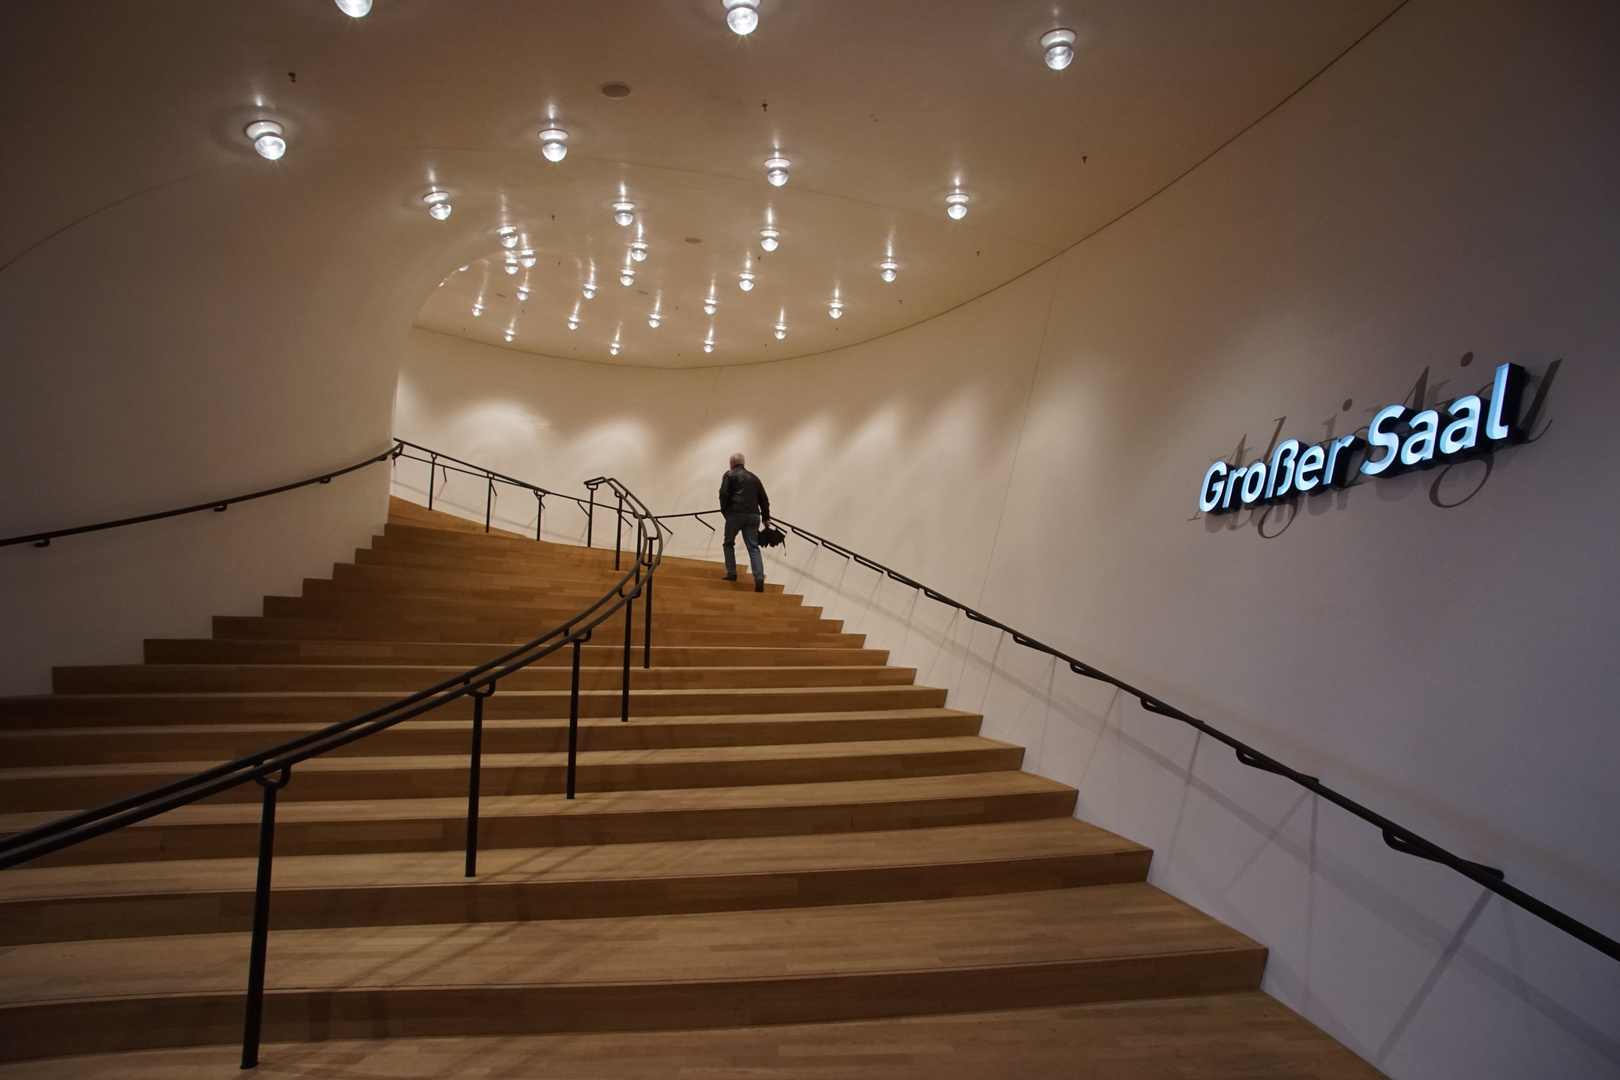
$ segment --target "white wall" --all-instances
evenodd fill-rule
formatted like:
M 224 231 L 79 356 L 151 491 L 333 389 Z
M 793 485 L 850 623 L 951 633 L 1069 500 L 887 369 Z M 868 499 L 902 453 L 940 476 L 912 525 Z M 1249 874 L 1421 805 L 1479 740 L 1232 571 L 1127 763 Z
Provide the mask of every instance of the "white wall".
M 0 266 L 0 356 L 5 357 L 0 430 L 6 481 L 0 504 L 0 537 L 70 527 L 246 493 L 348 465 L 389 447 L 399 354 L 411 316 L 455 252 L 436 254 L 415 235 L 418 215 L 389 197 L 407 163 L 383 153 L 359 159 L 308 154 L 272 165 L 247 152 L 224 156 L 227 163 L 104 208 Z M 320 486 L 217 514 L 59 540 L 47 548 L 0 548 L 1 693 L 44 691 L 51 665 L 138 660 L 143 636 L 206 634 L 212 614 L 257 614 L 262 594 L 289 591 L 365 543 L 386 512 L 387 465 Z M 378 288 L 379 262 L 396 274 Z
M 668 512 L 709 507 L 727 452 L 747 449 L 780 514 L 904 571 L 1220 725 L 1609 932 L 1620 936 L 1620 675 L 1620 584 L 1611 553 L 1620 517 L 1614 414 L 1620 409 L 1620 20 L 1613 5 L 1414 0 L 1335 67 L 1177 185 L 1049 265 L 966 307 L 878 342 L 802 360 L 726 371 L 640 372 L 534 357 L 413 331 L 401 380 L 398 433 L 541 482 L 610 471 Z M 1266 988 L 1397 1079 L 1620 1076 L 1620 966 L 1451 873 L 1385 849 L 1376 831 L 1281 780 L 1240 767 L 1230 753 L 846 561 L 796 541 L 768 570 L 986 717 L 986 733 L 1028 746 L 1026 766 L 1080 788 L 1080 815 L 1156 848 L 1151 880 L 1270 946 Z M 1244 440 L 1252 460 L 1282 419 L 1283 438 L 1349 430 L 1407 394 L 1426 370 L 1430 402 L 1478 385 L 1504 360 L 1541 374 L 1562 358 L 1534 443 L 1500 452 L 1478 494 L 1450 510 L 1430 502 L 1437 471 L 1375 482 L 1308 502 L 1280 536 L 1264 540 L 1252 516 L 1209 520 L 1194 513 L 1202 469 Z M 1441 502 L 1465 496 L 1485 470 L 1473 463 L 1438 481 Z M 680 550 L 713 550 L 710 533 L 681 525 Z

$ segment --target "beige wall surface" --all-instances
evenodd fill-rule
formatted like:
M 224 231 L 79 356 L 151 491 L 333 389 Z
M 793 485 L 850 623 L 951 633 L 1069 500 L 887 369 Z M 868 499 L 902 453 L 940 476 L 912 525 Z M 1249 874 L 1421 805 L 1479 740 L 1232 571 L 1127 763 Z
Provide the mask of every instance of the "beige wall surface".
M 601 471 L 618 475 L 663 512 L 709 508 L 728 452 L 746 450 L 778 512 L 1200 715 L 1608 932 L 1620 936 L 1620 665 L 1620 579 L 1611 554 L 1620 519 L 1615 424 L 1620 388 L 1620 20 L 1613 5 L 1415 0 L 1320 78 L 1176 185 L 1050 264 L 971 304 L 891 337 L 808 359 L 723 371 L 644 372 L 541 358 L 412 331 L 400 383 L 397 434 L 555 486 Z M 1620 1076 L 1620 966 L 1446 870 L 1387 850 L 1375 830 L 1280 779 L 1240 766 L 1228 750 L 835 555 L 794 539 L 767 571 L 986 717 L 986 733 L 1028 746 L 1026 766 L 1080 788 L 1080 815 L 1156 848 L 1152 880 L 1270 946 L 1266 987 L 1395 1078 Z M 1422 384 L 1426 404 L 1474 390 L 1504 361 L 1525 365 L 1540 388 L 1559 361 L 1531 441 L 1472 463 L 1369 482 L 1265 515 L 1199 516 L 1195 494 L 1205 466 L 1242 446 L 1253 461 L 1277 435 L 1310 440 L 1354 429 Z M 717 553 L 708 530 L 679 521 L 671 550 Z M 440 495 L 481 516 L 483 488 L 457 480 Z M 533 526 L 532 509 L 509 497 L 512 527 Z M 399 491 L 419 498 L 423 478 L 401 470 Z

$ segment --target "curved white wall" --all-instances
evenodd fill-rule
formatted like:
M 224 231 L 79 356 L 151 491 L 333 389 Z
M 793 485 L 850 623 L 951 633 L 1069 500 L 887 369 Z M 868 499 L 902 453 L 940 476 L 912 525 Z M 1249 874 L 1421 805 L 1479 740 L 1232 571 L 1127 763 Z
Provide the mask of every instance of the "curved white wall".
M 1206 717 L 1602 928 L 1620 935 L 1620 736 L 1614 730 L 1620 590 L 1611 552 L 1620 521 L 1614 417 L 1620 409 L 1620 19 L 1611 5 L 1414 0 L 1324 76 L 1171 189 L 1052 263 L 965 307 L 892 337 L 815 358 L 741 369 L 648 373 L 534 357 L 413 331 L 400 384 L 397 433 L 546 484 L 613 472 L 667 512 L 709 507 L 727 452 L 746 448 L 782 516 L 833 537 Z M 986 732 L 1028 746 L 1027 767 L 1080 787 L 1080 815 L 1156 847 L 1153 881 L 1269 945 L 1268 989 L 1398 1079 L 1620 1076 L 1620 966 L 1446 871 L 1386 850 L 1375 831 L 1280 780 L 1240 767 L 1228 752 L 836 558 L 797 542 L 769 570 L 987 717 Z M 1249 515 L 1211 520 L 1193 512 L 1202 468 L 1243 441 L 1252 460 L 1273 438 L 1351 430 L 1425 379 L 1431 403 L 1485 382 L 1495 364 L 1513 360 L 1539 377 L 1562 359 L 1532 443 L 1500 452 L 1477 495 L 1448 510 L 1484 476 L 1483 464 L 1380 481 L 1310 501 L 1274 540 Z M 688 523 L 677 536 L 687 550 L 713 549 L 709 533 Z M 507 502 L 511 527 L 532 524 L 532 503 Z M 482 512 L 482 489 L 445 492 Z

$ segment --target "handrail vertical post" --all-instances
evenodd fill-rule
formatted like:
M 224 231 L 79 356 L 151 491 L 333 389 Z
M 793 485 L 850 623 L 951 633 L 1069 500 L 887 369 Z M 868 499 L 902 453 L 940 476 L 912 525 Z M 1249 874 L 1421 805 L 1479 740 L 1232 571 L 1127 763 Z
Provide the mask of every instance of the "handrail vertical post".
M 486 475 L 487 486 L 486 497 L 486 511 L 485 532 L 489 534 L 492 518 L 492 509 L 494 490 L 494 477 Z
M 541 529 L 543 514 L 543 501 L 544 495 L 537 489 L 535 493 L 537 500 L 537 515 L 535 540 L 541 541 Z
M 632 644 L 633 609 L 636 592 L 632 591 L 627 598 L 625 608 L 625 626 L 623 660 L 621 707 L 621 722 L 627 722 L 629 718 L 631 677 L 630 675 Z
M 624 497 L 622 493 L 618 493 L 618 505 L 616 513 L 615 557 L 614 570 L 620 570 L 620 563 L 622 543 L 623 511 Z
M 434 490 L 438 467 L 437 462 L 438 455 L 430 451 L 430 470 L 428 490 L 428 501 L 427 506 L 430 511 L 434 508 Z
M 587 538 L 587 549 L 593 546 L 594 513 L 595 504 L 594 497 L 595 487 L 588 487 L 589 496 L 588 513 Z
M 566 773 L 566 797 L 571 800 L 575 798 L 576 790 L 580 679 L 580 661 L 581 647 L 584 641 L 589 639 L 591 633 L 587 632 L 573 641 L 572 674 L 568 746 L 568 755 Z
M 484 701 L 495 692 L 495 684 L 468 691 L 473 700 L 473 715 L 469 773 L 468 806 L 464 876 L 469 877 L 476 876 L 481 776 L 481 753 Z
M 650 573 L 645 582 L 644 615 L 643 653 L 643 669 L 650 669 L 653 613 L 653 578 Z
M 256 1067 L 259 1061 L 267 948 L 277 792 L 290 781 L 290 767 L 282 770 L 278 777 L 258 777 L 257 781 L 263 789 L 259 851 L 252 926 L 241 1065 L 244 1070 Z

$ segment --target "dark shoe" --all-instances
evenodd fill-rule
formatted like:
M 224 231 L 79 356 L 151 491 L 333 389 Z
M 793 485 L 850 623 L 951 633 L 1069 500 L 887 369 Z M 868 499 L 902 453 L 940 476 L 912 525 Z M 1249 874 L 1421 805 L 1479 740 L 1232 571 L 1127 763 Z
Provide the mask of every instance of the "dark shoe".
M 764 577 L 759 577 L 754 579 L 754 591 L 757 593 L 761 593 L 765 591 L 765 581 Z
M 723 576 L 723 580 L 728 581 L 734 582 L 737 580 L 737 576 L 734 574 L 727 574 Z

